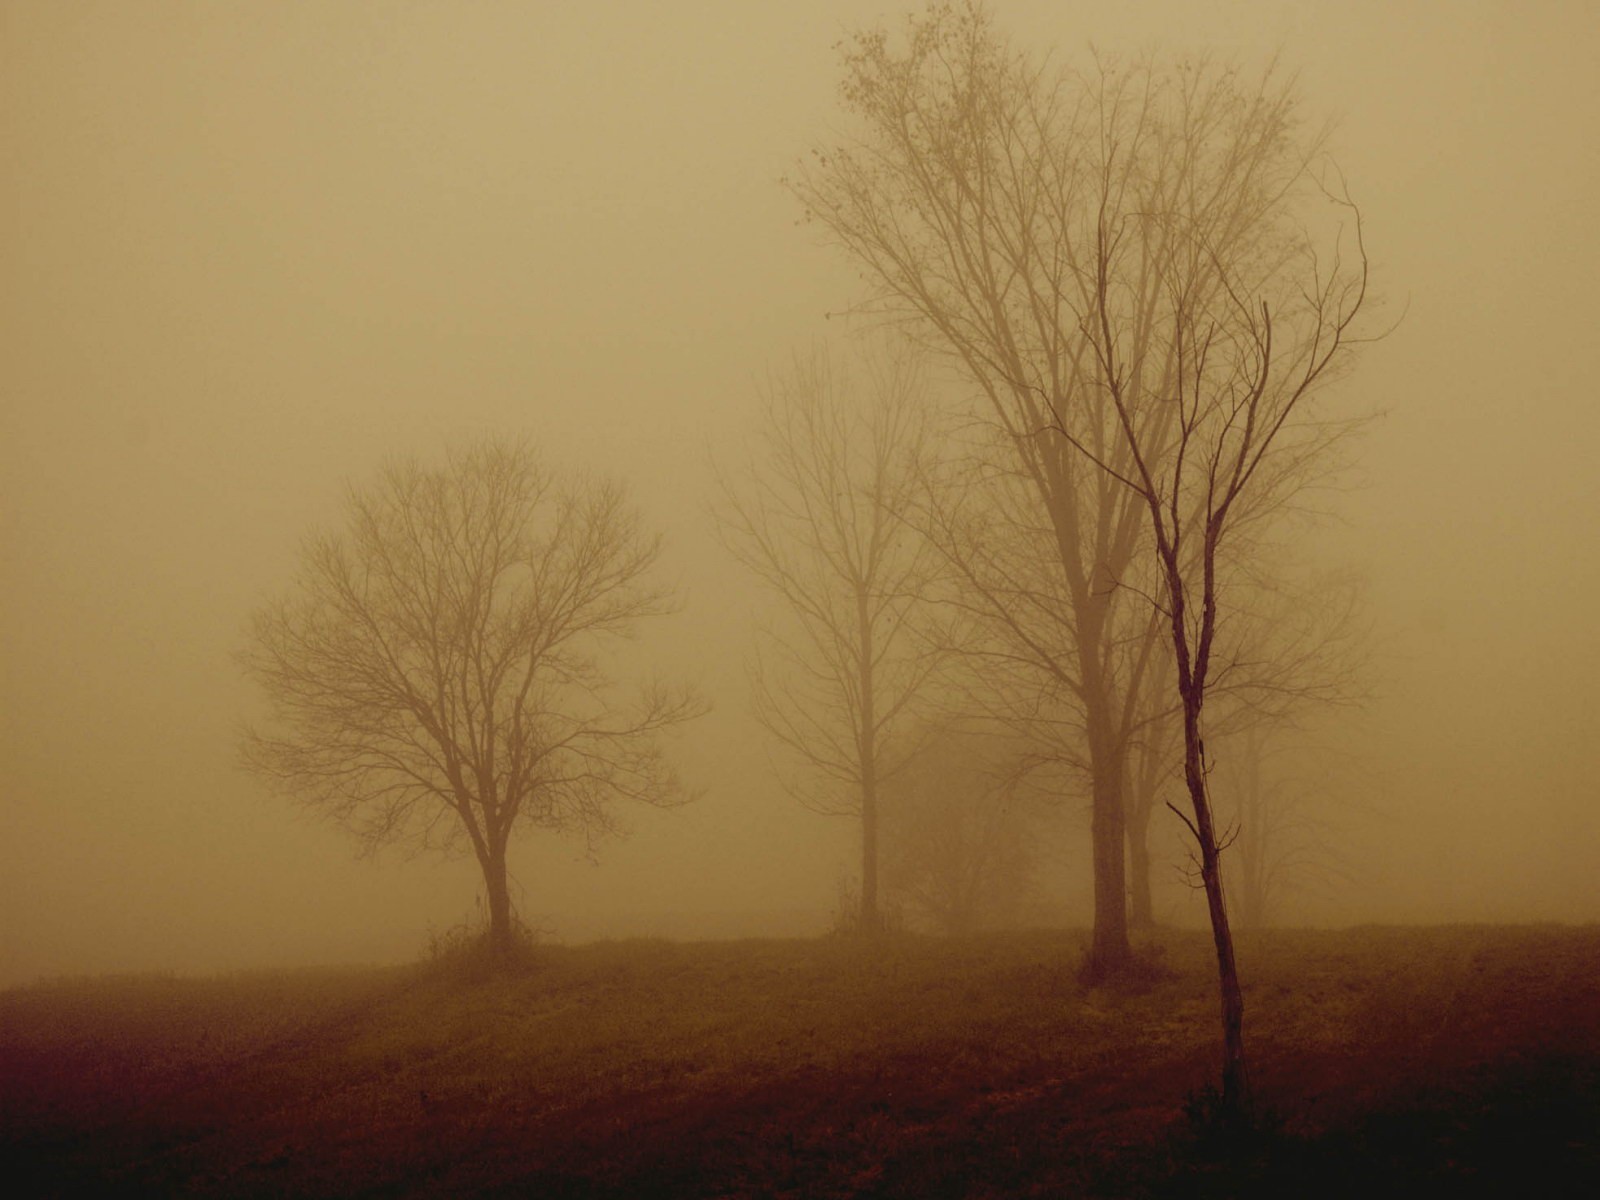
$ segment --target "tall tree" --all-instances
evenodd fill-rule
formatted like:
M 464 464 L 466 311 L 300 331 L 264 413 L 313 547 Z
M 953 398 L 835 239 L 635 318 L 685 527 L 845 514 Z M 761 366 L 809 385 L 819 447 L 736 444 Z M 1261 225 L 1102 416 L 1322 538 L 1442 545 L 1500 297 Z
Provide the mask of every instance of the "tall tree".
M 943 568 L 934 596 L 942 608 L 960 613 L 961 644 L 950 647 L 960 668 L 950 671 L 953 699 L 964 715 L 1005 728 L 1026 747 L 1018 766 L 1041 784 L 1047 776 L 1063 791 L 1088 795 L 1093 828 L 1094 762 L 1087 750 L 1088 725 L 1071 593 L 1060 569 L 1055 531 L 1040 510 L 1032 480 L 1020 475 L 989 440 L 969 441 L 967 454 L 943 453 L 914 519 L 941 555 Z M 1122 786 L 1130 929 L 1150 924 L 1148 830 L 1155 785 L 1168 763 L 1161 753 L 1171 736 L 1170 702 L 1157 677 L 1165 667 L 1159 628 L 1146 604 L 1120 605 L 1116 630 L 1106 630 L 1106 651 L 1126 703 L 1139 707 L 1117 713 L 1116 724 L 1126 757 Z M 1115 905 L 1100 905 L 1100 915 L 1119 913 Z
M 911 19 L 903 47 L 879 29 L 858 34 L 844 47 L 842 101 L 854 124 L 847 140 L 817 149 L 791 183 L 806 212 L 860 267 L 872 291 L 867 307 L 906 324 L 958 365 L 980 392 L 995 438 L 1030 492 L 1047 545 L 1069 655 L 1050 648 L 1039 656 L 1039 669 L 1066 689 L 1079 718 L 1083 749 L 1063 752 L 1087 760 L 1095 888 L 1090 973 L 1115 972 L 1130 958 L 1126 906 L 1124 776 L 1140 688 L 1123 651 L 1131 626 L 1142 630 L 1144 612 L 1119 584 L 1129 574 L 1145 521 L 1137 497 L 1080 455 L 1052 429 L 1062 405 L 1084 406 L 1108 419 L 1111 409 L 1080 327 L 1086 256 L 1076 226 L 1092 182 L 1080 142 L 1090 110 L 1079 93 L 1008 46 L 981 7 L 942 5 Z M 1130 353 L 1158 373 L 1154 326 L 1147 320 L 1124 329 Z M 1119 464 L 1126 453 L 1108 441 L 1103 451 Z
M 781 600 L 786 615 L 763 629 L 753 682 L 756 716 L 805 769 L 788 784 L 792 795 L 815 811 L 858 818 L 861 832 L 860 927 L 869 933 L 880 926 L 879 790 L 907 753 L 901 737 L 934 673 L 939 657 L 914 630 L 916 613 L 933 564 L 927 544 L 903 518 L 913 500 L 930 427 L 921 374 L 911 359 L 890 354 L 868 367 L 865 395 L 821 347 L 796 361 L 770 388 L 759 447 L 741 478 L 723 477 L 718 526 L 725 546 Z
M 1085 459 L 1139 500 L 1148 518 L 1150 555 L 1159 578 L 1158 605 L 1169 633 L 1183 736 L 1183 769 L 1190 811 L 1179 813 L 1195 839 L 1217 958 L 1224 1024 L 1222 1111 L 1236 1117 L 1248 1109 L 1243 1007 L 1221 869 L 1222 848 L 1209 790 L 1205 730 L 1206 702 L 1223 685 L 1217 669 L 1241 550 L 1248 550 L 1251 526 L 1279 510 L 1315 476 L 1355 421 L 1322 404 L 1326 385 L 1346 367 L 1358 342 L 1353 329 L 1366 300 L 1368 272 L 1359 213 L 1343 190 L 1331 190 L 1315 172 L 1322 142 L 1301 132 L 1294 87 L 1271 72 L 1251 81 L 1230 67 L 1208 62 L 1167 67 L 1148 59 L 1129 71 L 1103 69 L 1089 79 L 1089 110 L 1095 114 L 1086 199 L 1076 213 L 1082 277 L 1076 303 L 1093 385 L 1108 405 L 1058 404 L 1054 430 Z M 1143 326 L 1156 331 L 1152 340 L 1133 336 Z
M 591 839 L 614 828 L 613 800 L 629 799 L 662 806 L 684 798 L 662 755 L 657 735 L 701 711 L 691 693 L 649 683 L 624 698 L 607 670 L 606 649 L 645 619 L 671 611 L 671 596 L 648 578 L 659 548 L 615 485 L 555 477 L 526 445 L 486 442 L 448 455 L 438 468 L 406 460 L 386 466 L 371 487 L 347 492 L 345 529 L 308 538 L 289 593 L 255 613 L 240 661 L 265 694 L 269 722 L 245 735 L 245 761 L 275 785 L 341 824 L 371 850 L 401 839 L 444 848 L 466 841 L 484 874 L 491 948 L 501 956 L 513 945 L 514 921 L 507 872 L 507 845 L 523 829 L 574 830 Z
M 1136 591 L 1159 608 L 1170 646 L 1189 810 L 1216 946 L 1223 1015 L 1223 1102 L 1227 1112 L 1244 1112 L 1246 1092 L 1242 1001 L 1222 885 L 1219 842 L 1207 787 L 1202 714 L 1212 689 L 1223 584 L 1245 529 L 1286 503 L 1348 426 L 1310 403 L 1347 362 L 1368 276 L 1356 211 L 1340 188 L 1323 188 L 1316 177 L 1325 137 L 1300 123 L 1294 86 L 1270 69 L 1254 79 L 1225 62 L 1147 57 L 1125 64 L 1100 59 L 1081 72 L 1038 65 L 1010 47 L 979 5 L 940 6 L 913 20 L 903 49 L 879 31 L 860 35 L 846 48 L 844 103 L 858 121 L 854 138 L 819 151 L 793 184 L 807 211 L 864 270 L 883 309 L 916 325 L 967 369 L 1034 486 L 1054 531 L 1073 618 L 1095 794 L 1096 957 L 1126 954 L 1122 785 L 1130 736 L 1140 705 L 1118 670 L 1119 648 L 1144 621 L 1122 619 Z

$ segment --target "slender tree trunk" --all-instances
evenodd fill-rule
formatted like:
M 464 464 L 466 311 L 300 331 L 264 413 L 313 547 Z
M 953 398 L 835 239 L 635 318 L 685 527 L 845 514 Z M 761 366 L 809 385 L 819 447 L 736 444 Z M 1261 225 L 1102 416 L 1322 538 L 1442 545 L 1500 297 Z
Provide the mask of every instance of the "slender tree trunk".
M 1243 1037 L 1244 1005 L 1236 965 L 1233 939 L 1224 895 L 1220 856 L 1206 783 L 1203 742 L 1200 736 L 1200 696 L 1185 695 L 1185 774 L 1193 808 L 1201 858 L 1201 874 L 1206 895 L 1218 965 L 1224 1044 L 1221 1100 L 1225 1118 L 1239 1121 L 1249 1114 L 1249 1097 Z
M 881 926 L 878 892 L 878 824 L 875 698 L 873 684 L 873 637 L 866 588 L 857 588 L 860 702 L 861 701 L 859 740 L 860 758 L 862 838 L 862 881 L 860 903 L 860 931 L 865 934 L 877 933 Z

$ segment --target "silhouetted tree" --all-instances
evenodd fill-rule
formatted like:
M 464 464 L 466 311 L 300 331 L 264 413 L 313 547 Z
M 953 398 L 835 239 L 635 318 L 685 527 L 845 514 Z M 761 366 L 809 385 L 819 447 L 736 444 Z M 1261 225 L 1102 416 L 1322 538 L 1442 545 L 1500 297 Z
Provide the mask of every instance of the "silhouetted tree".
M 1324 137 L 1301 126 L 1294 87 L 1270 69 L 1256 79 L 1215 60 L 1100 60 L 1081 73 L 1039 65 L 1007 44 L 979 5 L 939 6 L 913 21 L 901 52 L 879 31 L 858 36 L 846 50 L 844 102 L 859 124 L 854 139 L 820 150 L 793 186 L 809 213 L 866 273 L 885 312 L 915 321 L 929 341 L 954 356 L 981 391 L 1049 520 L 1072 612 L 1094 796 L 1097 965 L 1126 956 L 1123 790 L 1127 751 L 1140 707 L 1119 667 L 1128 636 L 1144 624 L 1120 619 L 1133 595 L 1157 606 L 1169 637 L 1189 811 L 1177 810 L 1195 838 L 1217 955 L 1223 1011 L 1223 1110 L 1240 1114 L 1247 1101 L 1242 1002 L 1220 870 L 1221 850 L 1207 788 L 1202 716 L 1211 690 L 1234 541 L 1320 471 L 1320 460 L 1350 426 L 1311 404 L 1347 360 L 1368 277 L 1357 212 L 1342 189 L 1317 176 Z
M 1144 518 L 1136 497 L 1079 455 L 1052 430 L 1056 405 L 1069 399 L 1109 414 L 1109 398 L 1093 386 L 1076 310 L 1085 262 L 1069 223 L 1084 192 L 1072 94 L 1005 44 L 981 8 L 944 5 L 910 20 L 903 49 L 881 31 L 861 32 L 843 48 L 843 103 L 854 124 L 848 140 L 816 150 L 791 184 L 809 219 L 824 228 L 862 271 L 872 292 L 865 310 L 881 312 L 951 359 L 978 390 L 1006 471 L 1025 490 L 1043 558 L 1022 584 L 1032 596 L 1060 606 L 1041 628 L 1023 629 L 1035 613 L 1011 607 L 1006 579 L 966 552 L 976 544 L 958 531 L 946 547 L 969 561 L 976 602 L 987 607 L 992 631 L 1032 662 L 1041 684 L 1074 716 L 1073 744 L 1059 747 L 1061 756 L 1082 762 L 1089 783 L 1094 872 L 1093 971 L 1114 973 L 1128 961 L 1123 786 L 1138 683 L 1126 674 L 1127 609 L 1140 601 L 1118 587 L 1134 558 Z M 1155 332 L 1141 325 L 1130 335 L 1147 342 Z
M 1299 135 L 1294 89 L 1269 73 L 1252 84 L 1231 69 L 1207 63 L 1167 70 L 1147 61 L 1129 73 L 1102 69 L 1090 93 L 1096 118 L 1087 201 L 1077 213 L 1084 266 L 1081 330 L 1094 388 L 1110 400 L 1110 412 L 1059 402 L 1055 428 L 1081 455 L 1144 504 L 1160 586 L 1155 602 L 1168 620 L 1182 725 L 1188 813 L 1179 812 L 1195 839 L 1218 961 L 1224 1027 L 1223 1108 L 1230 1115 L 1244 1112 L 1248 1095 L 1243 1036 L 1243 1008 L 1220 866 L 1222 849 L 1209 793 L 1203 717 L 1214 688 L 1233 539 L 1301 488 L 1352 423 L 1314 406 L 1355 347 L 1352 328 L 1366 298 L 1367 266 L 1358 211 L 1342 191 L 1332 192 L 1311 177 L 1320 143 Z M 1323 199 L 1349 218 L 1349 227 L 1312 228 L 1307 201 Z M 1145 325 L 1158 331 L 1153 342 L 1137 343 L 1128 332 Z
M 507 878 L 507 846 L 519 829 L 576 830 L 590 839 L 614 829 L 613 801 L 621 797 L 661 806 L 684 798 L 655 737 L 703 708 L 689 692 L 648 684 L 630 698 L 619 696 L 606 661 L 607 646 L 629 635 L 640 620 L 671 611 L 670 594 L 647 579 L 659 550 L 616 485 L 554 477 L 525 445 L 486 442 L 447 456 L 439 468 L 404 460 L 385 467 L 371 487 L 347 492 L 344 529 L 308 538 L 290 592 L 255 613 L 241 661 L 267 700 L 268 723 L 245 736 L 245 762 L 277 786 L 342 825 L 371 851 L 402 838 L 445 849 L 466 841 L 484 874 L 491 948 L 502 955 L 513 943 L 513 916 Z
M 926 542 L 903 520 L 917 485 L 929 427 L 922 377 L 911 360 L 887 355 L 868 371 L 868 393 L 860 395 L 820 348 L 775 381 L 768 397 L 760 445 L 742 479 L 724 478 L 719 527 L 725 547 L 782 600 L 787 618 L 763 629 L 753 682 L 756 716 L 805 769 L 784 781 L 793 796 L 816 812 L 857 817 L 861 826 L 860 927 L 870 933 L 879 925 L 879 789 L 906 752 L 896 739 L 933 676 L 939 657 L 914 632 L 913 619 L 933 564 Z

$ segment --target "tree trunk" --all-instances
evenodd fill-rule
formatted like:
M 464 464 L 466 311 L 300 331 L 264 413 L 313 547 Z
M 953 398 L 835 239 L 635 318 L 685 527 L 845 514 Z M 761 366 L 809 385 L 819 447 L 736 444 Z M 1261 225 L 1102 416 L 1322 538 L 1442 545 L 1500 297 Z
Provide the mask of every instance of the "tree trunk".
M 1115 974 L 1127 967 L 1132 957 L 1128 934 L 1125 855 L 1125 815 L 1122 792 L 1123 748 L 1095 726 L 1100 724 L 1091 717 L 1091 749 L 1092 803 L 1091 828 L 1094 886 L 1094 923 L 1086 977 L 1093 982 Z
M 868 592 L 864 586 L 857 589 L 860 710 L 860 727 L 858 733 L 860 761 L 862 837 L 862 878 L 859 925 L 861 934 L 875 934 L 881 926 L 878 898 L 878 826 L 876 764 L 876 727 L 873 664 L 873 641 Z
M 863 789 L 862 834 L 862 881 L 860 923 L 862 932 L 871 933 L 879 929 L 881 922 L 878 895 L 878 820 L 875 787 L 867 784 Z
M 1111 585 L 1091 589 L 1075 601 L 1075 634 L 1082 677 L 1091 782 L 1091 832 L 1094 899 L 1093 930 L 1085 977 L 1092 982 L 1123 972 L 1132 960 L 1127 918 L 1124 781 L 1128 739 L 1117 723 L 1113 676 L 1103 658 L 1105 624 L 1110 618 Z M 1096 567 L 1096 578 L 1105 569 Z
M 1233 940 L 1227 914 L 1221 879 L 1219 858 L 1214 846 L 1207 862 L 1203 860 L 1202 869 L 1218 961 L 1224 1040 L 1222 1102 L 1224 1113 L 1232 1119 L 1248 1115 L 1249 1099 L 1243 1037 L 1244 1004 L 1235 961 Z
M 487 895 L 489 916 L 488 943 L 491 954 L 499 960 L 509 956 L 514 946 L 513 917 L 508 885 L 506 857 L 503 849 L 495 850 L 491 849 L 482 861 Z
M 1190 795 L 1201 858 L 1201 870 L 1218 963 L 1222 1021 L 1224 1038 L 1221 1104 L 1224 1121 L 1242 1122 L 1249 1114 L 1249 1096 L 1243 1038 L 1244 1005 L 1235 960 L 1234 945 L 1225 901 L 1220 858 L 1205 777 L 1204 750 L 1199 727 L 1200 698 L 1185 695 L 1185 775 Z

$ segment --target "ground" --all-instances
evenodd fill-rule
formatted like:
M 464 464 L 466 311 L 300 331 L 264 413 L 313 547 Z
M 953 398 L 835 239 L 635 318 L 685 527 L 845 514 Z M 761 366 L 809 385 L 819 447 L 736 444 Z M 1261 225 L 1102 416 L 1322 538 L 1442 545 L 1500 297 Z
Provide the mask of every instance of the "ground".
M 291 972 L 202 979 L 135 977 L 51 982 L 0 994 L 0 1146 L 15 1195 L 818 1197 L 1600 1195 L 1600 927 L 1364 928 L 1262 933 L 1240 943 L 1259 1132 L 1224 1138 L 1204 1118 L 1219 1057 L 1213 958 L 1205 934 L 1164 931 L 1144 947 L 1161 969 L 1145 982 L 1090 990 L 1077 981 L 1084 937 L 1059 930 L 964 939 L 805 940 L 686 944 L 651 941 L 541 948 L 523 972 L 492 978 L 455 959 L 405 969 Z

